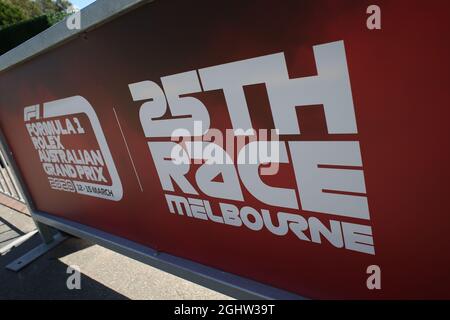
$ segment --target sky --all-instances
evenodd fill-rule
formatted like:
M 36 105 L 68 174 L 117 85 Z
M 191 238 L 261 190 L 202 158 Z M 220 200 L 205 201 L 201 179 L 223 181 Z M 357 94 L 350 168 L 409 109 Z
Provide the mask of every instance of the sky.
M 94 0 L 70 0 L 73 5 L 79 9 L 81 9 L 94 2 L 96 1 Z

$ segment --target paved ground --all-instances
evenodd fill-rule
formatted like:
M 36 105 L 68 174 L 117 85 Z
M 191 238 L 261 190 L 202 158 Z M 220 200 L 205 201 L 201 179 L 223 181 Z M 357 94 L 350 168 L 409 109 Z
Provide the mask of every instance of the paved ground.
M 20 272 L 15 273 L 5 269 L 6 265 L 40 243 L 39 235 L 35 235 L 22 245 L 0 256 L 0 299 L 230 299 L 229 297 L 153 268 L 104 248 L 79 239 L 71 238 L 24 269 Z M 16 238 L 34 229 L 31 219 L 26 215 L 0 205 L 0 250 Z M 81 290 L 69 290 L 66 285 L 68 276 L 67 269 L 69 265 L 78 265 L 81 270 Z

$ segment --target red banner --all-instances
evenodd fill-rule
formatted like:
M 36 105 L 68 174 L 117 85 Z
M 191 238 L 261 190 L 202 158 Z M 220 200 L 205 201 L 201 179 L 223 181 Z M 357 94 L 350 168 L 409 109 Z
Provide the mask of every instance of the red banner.
M 0 124 L 38 210 L 105 231 L 162 251 L 312 298 L 449 298 L 449 242 L 445 237 L 450 231 L 447 181 L 450 177 L 449 126 L 449 45 L 444 36 L 450 31 L 448 20 L 449 4 L 444 0 L 425 5 L 418 1 L 378 1 L 375 8 L 367 1 L 230 1 L 220 4 L 207 1 L 157 1 L 141 7 L 67 43 L 0 74 Z

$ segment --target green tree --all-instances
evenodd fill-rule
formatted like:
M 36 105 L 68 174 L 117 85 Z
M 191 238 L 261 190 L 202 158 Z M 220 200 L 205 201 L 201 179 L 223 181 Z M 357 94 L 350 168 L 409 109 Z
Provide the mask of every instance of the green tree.
M 73 6 L 69 0 L 0 0 L 1 7 L 0 8 L 0 28 L 19 22 L 38 17 L 43 15 L 47 15 L 52 23 L 55 23 L 64 18 L 69 11 L 73 11 Z
M 43 31 L 64 18 L 70 12 L 74 10 L 69 0 L 0 0 L 0 55 L 10 50 Z
M 41 8 L 37 3 L 37 1 L 23 0 L 3 0 L 3 2 L 8 2 L 16 7 L 20 8 L 20 9 L 24 14 L 26 19 L 29 19 L 43 15 L 44 13 L 41 9 Z
M 67 12 L 68 9 L 72 8 L 70 1 L 66 0 L 36 0 L 36 3 L 40 8 L 44 14 L 51 14 L 58 13 Z
M 17 23 L 26 19 L 27 18 L 24 12 L 18 7 L 14 6 L 14 5 L 3 0 L 0 0 L 0 29 L 13 24 Z

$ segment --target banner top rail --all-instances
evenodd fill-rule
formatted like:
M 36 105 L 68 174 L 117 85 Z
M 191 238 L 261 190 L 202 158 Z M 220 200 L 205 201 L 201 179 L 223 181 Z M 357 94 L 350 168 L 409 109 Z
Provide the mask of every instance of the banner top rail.
M 59 22 L 42 32 L 2 55 L 0 55 L 0 72 L 4 71 L 58 46 L 74 37 L 95 27 L 140 5 L 154 1 L 152 0 L 117 0 L 113 1 L 107 0 L 98 0 L 81 10 L 81 21 L 80 28 L 76 28 L 70 29 L 67 25 L 67 20 L 70 16 Z

